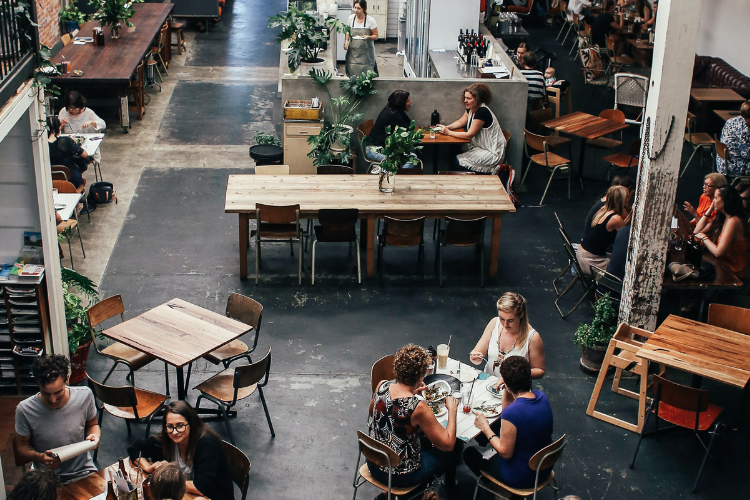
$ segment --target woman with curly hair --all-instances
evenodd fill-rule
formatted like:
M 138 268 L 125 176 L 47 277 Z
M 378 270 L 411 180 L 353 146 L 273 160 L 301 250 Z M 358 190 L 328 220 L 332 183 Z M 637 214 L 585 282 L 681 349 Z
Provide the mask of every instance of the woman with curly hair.
M 396 379 L 389 381 L 380 381 L 369 407 L 369 412 L 373 419 L 370 436 L 394 450 L 400 458 L 400 462 L 393 472 L 392 487 L 407 487 L 426 483 L 436 476 L 456 467 L 452 453 L 456 439 L 457 400 L 450 396 L 445 399 L 445 405 L 448 410 L 449 419 L 445 429 L 437 420 L 427 403 L 415 395 L 425 389 L 423 379 L 432 360 L 429 354 L 421 347 L 410 344 L 401 348 L 396 354 L 394 364 Z M 388 470 L 368 461 L 368 468 L 375 479 L 383 483 L 388 483 Z M 420 429 L 424 434 L 425 439 L 420 440 L 419 433 Z
M 457 155 L 453 169 L 460 171 L 473 171 L 479 174 L 493 174 L 505 158 L 506 140 L 499 123 L 497 119 L 487 105 L 491 102 L 492 95 L 488 86 L 483 83 L 475 83 L 464 89 L 462 97 L 466 110 L 462 117 L 447 126 L 440 125 L 440 133 L 454 137 L 471 140 L 467 151 Z M 466 129 L 461 131 L 456 129 Z

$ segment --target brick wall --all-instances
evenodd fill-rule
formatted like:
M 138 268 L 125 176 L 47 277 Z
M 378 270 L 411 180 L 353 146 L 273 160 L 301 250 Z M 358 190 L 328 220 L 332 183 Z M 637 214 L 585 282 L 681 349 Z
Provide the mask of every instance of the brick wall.
M 51 48 L 61 37 L 59 15 L 61 8 L 61 0 L 35 0 L 37 16 L 37 22 L 39 26 L 39 31 L 40 43 Z

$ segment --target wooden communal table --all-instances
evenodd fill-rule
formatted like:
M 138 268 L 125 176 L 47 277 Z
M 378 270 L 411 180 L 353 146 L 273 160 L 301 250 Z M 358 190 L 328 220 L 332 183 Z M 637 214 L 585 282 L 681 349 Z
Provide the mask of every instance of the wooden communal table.
M 120 31 L 120 39 L 112 40 L 109 28 L 103 28 L 105 39 L 105 46 L 95 46 L 91 43 L 77 45 L 72 42 L 61 49 L 51 61 L 54 65 L 60 63 L 64 60 L 71 62 L 71 71 L 80 69 L 84 72 L 82 76 L 76 77 L 70 74 L 53 77 L 52 82 L 65 90 L 100 91 L 104 89 L 106 93 L 117 99 L 124 133 L 128 131 L 129 125 L 127 94 L 130 80 L 137 67 L 150 50 L 161 28 L 169 16 L 174 6 L 170 3 L 144 3 L 133 5 L 134 15 L 130 20 L 134 27 L 123 26 Z M 92 20 L 81 26 L 79 36 L 91 37 L 94 29 L 100 22 Z M 168 38 L 165 42 L 166 50 L 169 50 L 170 43 Z
M 177 372 L 178 400 L 184 400 L 186 393 L 183 370 L 185 366 L 246 333 L 252 331 L 251 326 L 192 304 L 180 299 L 176 298 L 140 315 L 103 331 L 104 335 L 140 351 L 151 355 L 175 367 Z
M 316 218 L 319 209 L 357 208 L 363 221 L 362 231 L 366 232 L 367 250 L 367 277 L 374 278 L 375 220 L 387 215 L 438 219 L 448 216 L 485 216 L 493 221 L 490 258 L 490 277 L 496 276 L 497 271 L 502 214 L 516 211 L 499 178 L 495 176 L 397 176 L 395 191 L 391 194 L 381 193 L 378 188 L 378 175 L 295 175 L 291 176 L 251 175 L 229 175 L 224 212 L 239 214 L 239 239 L 240 279 L 247 279 L 247 261 L 249 220 L 255 218 L 255 204 L 285 205 L 300 204 L 300 217 L 304 219 Z
M 714 114 L 718 116 L 723 122 L 725 122 L 734 117 L 739 116 L 739 110 L 713 110 Z
M 471 141 L 467 139 L 463 139 L 443 134 L 436 131 L 435 138 L 430 138 L 429 129 L 432 127 L 424 127 L 423 130 L 424 133 L 422 141 L 422 146 L 435 146 L 435 151 L 433 151 L 433 174 L 438 174 L 438 164 L 439 160 L 438 149 L 440 145 L 447 144 L 467 144 Z M 465 132 L 464 128 L 456 131 Z
M 630 38 L 628 40 L 629 44 L 633 46 L 634 56 L 635 61 L 641 66 L 645 68 L 650 68 L 652 63 L 654 44 L 652 44 L 647 41 Z
M 672 367 L 701 377 L 705 377 L 740 388 L 746 387 L 750 378 L 750 336 L 673 315 L 670 315 L 659 327 L 638 351 L 636 356 Z
M 543 123 L 545 127 L 553 130 L 581 138 L 581 143 L 579 157 L 578 175 L 581 176 L 583 171 L 586 140 L 599 138 L 612 133 L 618 131 L 628 128 L 628 124 L 618 122 L 581 112 L 574 112 L 548 121 Z

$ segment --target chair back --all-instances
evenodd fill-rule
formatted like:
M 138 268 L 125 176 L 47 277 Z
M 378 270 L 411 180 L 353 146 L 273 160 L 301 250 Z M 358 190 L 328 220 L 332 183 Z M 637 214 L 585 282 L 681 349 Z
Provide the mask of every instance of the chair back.
M 252 363 L 248 365 L 244 365 L 235 367 L 233 385 L 235 389 L 235 399 L 237 389 L 248 387 L 257 383 L 260 388 L 267 384 L 270 371 L 271 357 L 271 348 L 269 347 L 267 354 L 260 360 Z
M 293 223 L 298 222 L 299 218 L 300 204 L 280 206 L 272 205 L 268 205 L 257 203 L 256 206 L 256 210 L 258 222 L 277 224 Z
M 506 143 L 509 143 L 512 137 L 512 134 L 507 130 L 501 129 L 501 131 L 504 137 L 505 137 Z
M 30 461 L 22 459 L 18 449 L 17 436 L 14 432 L 12 439 L 12 449 L 14 457 L 14 462 L 17 467 L 23 468 L 26 464 L 30 463 Z
M 729 157 L 727 147 L 724 143 L 720 142 L 718 137 L 715 135 L 714 137 L 715 141 L 716 151 L 717 157 L 722 157 L 725 161 L 729 161 Z
M 476 175 L 476 171 L 438 171 L 438 175 Z
M 685 386 L 666 379 L 658 375 L 653 375 L 653 386 L 657 404 L 661 402 L 681 410 L 696 413 L 695 427 L 698 427 L 699 413 L 704 412 L 708 409 L 709 401 L 709 395 L 708 391 Z
M 227 463 L 231 472 L 233 481 L 239 488 L 242 493 L 244 500 L 249 484 L 249 472 L 251 468 L 251 462 L 244 452 L 228 442 L 222 441 L 222 444 Z
M 649 78 L 640 75 L 628 73 L 615 73 L 614 78 L 615 100 L 614 109 L 621 105 L 645 108 L 649 83 Z
M 357 431 L 358 444 L 360 453 L 369 461 L 381 467 L 393 469 L 397 467 L 400 462 L 400 458 L 396 452 L 384 444 L 377 440 L 368 436 L 361 431 Z
M 539 451 L 530 458 L 529 462 L 529 466 L 532 470 L 539 471 L 548 469 L 554 466 L 555 464 L 560 458 L 566 445 L 566 435 L 562 435 L 558 440 Z
M 68 179 L 64 172 L 58 171 L 52 171 L 51 174 L 52 180 L 60 180 L 67 181 Z
M 530 111 L 529 116 L 531 123 L 536 130 L 542 130 L 542 123 L 550 120 L 554 118 L 554 111 L 550 107 L 541 109 Z
M 584 22 L 584 30 L 585 34 L 588 38 L 590 40 L 592 36 L 592 25 L 588 24 L 589 23 Z
M 397 172 L 398 175 L 423 175 L 424 171 L 423 167 L 419 166 L 421 167 L 406 168 L 400 167 L 399 168 Z
M 137 403 L 137 399 L 134 387 L 128 385 L 120 387 L 109 386 L 96 382 L 88 375 L 86 375 L 88 385 L 95 397 L 103 403 L 111 406 L 120 407 L 132 407 L 136 412 Z M 137 412 L 135 415 L 138 418 Z
M 638 165 L 639 161 L 641 145 L 641 139 L 636 139 L 631 142 L 629 148 L 628 153 L 631 157 L 628 166 Z
M 361 141 L 364 137 L 369 137 L 374 126 L 374 119 L 370 119 L 364 122 L 362 122 L 357 128 L 358 136 Z
M 578 275 L 584 283 L 584 284 L 588 290 L 589 282 L 587 276 L 583 272 L 577 259 L 575 251 L 568 237 L 564 230 L 560 227 L 560 233 L 562 237 L 565 250 Z
M 319 175 L 350 175 L 354 174 L 353 168 L 348 166 L 336 165 L 322 165 L 317 167 L 316 173 Z
M 524 129 L 525 141 L 527 148 L 538 151 L 542 151 L 546 153 L 547 149 L 546 137 L 529 132 L 527 129 Z
M 51 171 L 53 174 L 53 178 L 55 177 L 54 173 L 62 173 L 65 177 L 64 181 L 68 181 L 71 177 L 71 174 L 70 170 L 67 166 L 61 165 L 52 165 L 51 167 Z
M 71 39 L 71 35 L 66 33 L 61 38 L 61 40 L 63 44 L 63 46 L 67 46 L 70 43 Z
M 486 216 L 474 219 L 458 219 L 450 217 L 446 217 L 445 238 L 442 243 L 455 246 L 474 246 L 483 244 L 484 238 Z
M 59 193 L 70 194 L 74 194 L 78 192 L 75 187 L 71 182 L 67 181 L 57 180 L 52 180 L 53 188 L 57 188 Z
M 624 113 L 620 110 L 616 109 L 604 109 L 599 115 L 600 118 L 602 118 L 624 124 L 625 122 L 625 117 Z
M 124 321 L 124 304 L 123 306 L 121 295 L 118 294 L 107 298 L 89 307 L 87 311 L 87 315 L 89 320 L 91 337 L 94 344 L 96 347 L 95 327 L 99 325 L 106 320 L 118 315 L 119 314 L 121 318 L 121 321 Z
M 318 213 L 318 220 L 320 223 L 320 232 L 317 236 L 319 241 L 339 242 L 356 241 L 357 237 L 356 230 L 356 224 L 359 218 L 359 210 L 355 208 L 353 209 L 320 209 Z
M 715 303 L 709 304 L 707 324 L 747 335 L 750 335 L 750 309 Z
M 226 316 L 251 326 L 257 331 L 260 327 L 262 316 L 263 306 L 258 302 L 248 297 L 237 293 L 231 293 L 227 300 L 226 311 Z
M 595 283 L 610 291 L 615 292 L 619 295 L 622 295 L 623 284 L 622 280 L 616 276 L 594 265 L 590 266 Z
M 381 358 L 372 365 L 371 372 L 371 380 L 372 392 L 375 392 L 380 382 L 384 380 L 391 380 L 395 379 L 395 368 L 394 364 L 395 360 L 395 355 L 387 355 Z
M 255 175 L 290 175 L 289 165 L 255 165 Z
M 420 245 L 423 240 L 424 225 L 425 217 L 409 219 L 403 219 L 385 216 L 384 218 L 383 233 L 386 243 L 394 246 L 407 247 Z

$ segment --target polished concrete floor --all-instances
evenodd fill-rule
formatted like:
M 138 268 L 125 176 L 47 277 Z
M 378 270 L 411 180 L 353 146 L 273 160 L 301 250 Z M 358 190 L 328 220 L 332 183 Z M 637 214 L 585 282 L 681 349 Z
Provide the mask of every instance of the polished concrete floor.
M 556 312 L 551 281 L 565 264 L 553 212 L 557 212 L 575 238 L 587 209 L 604 187 L 587 180 L 584 194 L 574 184 L 572 200 L 566 198 L 565 181 L 554 181 L 545 207 L 535 207 L 547 178 L 541 173 L 530 175 L 520 211 L 504 218 L 498 277 L 479 289 L 472 252 L 451 248 L 446 255 L 446 286 L 437 288 L 432 264 L 436 247 L 428 234 L 426 275 L 423 281 L 416 266 L 416 250 L 387 249 L 388 273 L 381 285 L 376 279 L 356 283 L 354 265 L 345 245 L 319 245 L 315 287 L 309 284 L 309 253 L 302 287 L 297 285 L 296 264 L 286 245 L 265 248 L 260 287 L 238 278 L 237 217 L 223 212 L 227 175 L 252 172 L 253 164 L 246 153 L 255 129 L 278 130 L 280 103 L 267 89 L 276 83 L 278 54 L 274 33 L 264 28 L 266 18 L 282 6 L 276 3 L 227 1 L 222 21 L 204 33 L 188 32 L 188 53 L 174 58 L 161 93 L 154 92 L 144 120 L 135 123 L 129 134 L 111 131 L 102 147 L 104 177 L 115 184 L 120 202 L 99 208 L 82 227 L 88 258 L 74 252 L 76 268 L 100 282 L 103 295 L 123 294 L 127 319 L 176 296 L 221 313 L 230 292 L 246 294 L 265 305 L 258 354 L 272 348 L 272 375 L 266 394 L 277 437 L 272 440 L 256 394 L 241 403 L 232 425 L 238 444 L 253 462 L 249 498 L 348 498 L 357 458 L 355 430 L 366 428 L 366 409 L 370 396 L 369 370 L 373 362 L 408 342 L 434 346 L 452 336 L 452 355 L 465 361 L 486 324 L 495 315 L 494 302 L 506 290 L 520 291 L 528 300 L 531 322 L 545 341 L 548 373 L 535 386 L 548 394 L 555 414 L 555 437 L 566 434 L 569 439 L 560 470 L 563 494 L 575 494 L 585 499 L 678 498 L 720 499 L 741 497 L 749 440 L 746 427 L 723 438 L 721 464 L 708 463 L 699 493 L 688 493 L 703 451 L 692 436 L 677 433 L 643 443 L 635 470 L 627 468 L 638 436 L 584 415 L 595 380 L 578 369 L 579 350 L 570 339 L 579 322 L 591 320 L 592 308 L 586 304 L 565 321 Z M 531 26 L 533 43 L 558 53 L 558 76 L 574 82 L 574 108 L 597 113 L 613 104 L 601 89 L 581 89 L 577 68 L 553 40 L 557 30 Z M 124 423 L 105 416 L 100 464 L 110 463 L 125 454 L 126 444 L 143 434 L 145 426 L 136 426 L 128 437 Z M 716 403 L 726 407 L 728 421 L 736 421 L 741 393 L 710 381 L 705 383 Z M 709 169 L 695 164 L 680 184 L 678 199 L 698 199 L 701 177 Z M 155 363 L 135 375 L 138 386 L 163 391 L 163 366 Z M 634 402 L 606 393 L 601 406 L 627 419 L 635 418 Z M 471 498 L 474 478 L 465 467 L 459 468 L 459 488 L 442 492 L 443 499 Z M 95 379 L 103 377 L 110 363 L 92 353 L 88 370 Z M 194 371 L 192 387 L 218 370 L 201 360 Z M 604 167 L 588 153 L 585 174 L 599 179 Z M 228 436 L 221 421 L 209 424 L 222 436 Z M 359 498 L 372 498 L 377 491 L 364 486 Z M 686 381 L 684 374 L 672 372 L 669 377 Z M 187 400 L 195 402 L 196 392 L 191 391 Z M 636 132 L 626 133 L 626 145 Z M 547 490 L 539 498 L 552 498 Z

